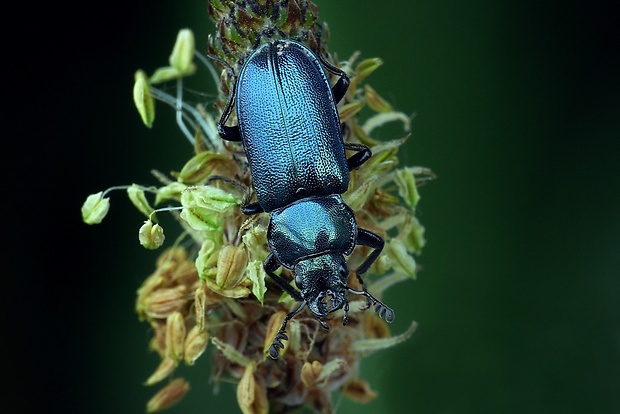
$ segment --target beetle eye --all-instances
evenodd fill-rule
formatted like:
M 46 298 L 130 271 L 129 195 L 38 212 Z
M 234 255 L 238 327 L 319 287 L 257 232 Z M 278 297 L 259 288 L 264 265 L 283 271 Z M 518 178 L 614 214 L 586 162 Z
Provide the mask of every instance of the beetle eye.
M 339 273 L 341 276 L 341 277 L 346 279 L 348 276 L 349 270 L 345 263 L 341 263 L 339 267 Z

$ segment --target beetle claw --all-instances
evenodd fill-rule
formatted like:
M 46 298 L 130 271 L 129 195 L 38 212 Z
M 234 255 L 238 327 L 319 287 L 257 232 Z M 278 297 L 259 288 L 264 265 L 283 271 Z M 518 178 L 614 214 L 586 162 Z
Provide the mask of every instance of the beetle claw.
M 393 310 L 381 302 L 380 301 L 376 301 L 374 305 L 375 312 L 383 319 L 384 319 L 389 323 L 393 322 L 395 318 L 395 315 Z
M 279 350 L 284 348 L 284 345 L 282 341 L 284 341 L 288 340 L 288 337 L 284 331 L 279 331 L 273 341 L 269 349 L 269 356 L 273 359 L 277 359 L 279 355 Z

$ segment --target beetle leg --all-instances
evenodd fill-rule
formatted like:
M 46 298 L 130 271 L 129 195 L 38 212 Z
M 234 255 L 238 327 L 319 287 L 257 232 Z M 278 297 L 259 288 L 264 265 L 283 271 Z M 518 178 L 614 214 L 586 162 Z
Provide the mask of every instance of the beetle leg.
M 370 294 L 367 290 L 361 275 L 367 271 L 371 265 L 375 262 L 382 250 L 384 245 L 384 239 L 374 233 L 364 229 L 358 229 L 358 236 L 356 244 L 367 246 L 374 249 L 372 252 L 360 266 L 356 271 L 356 275 L 363 289 L 361 292 L 347 287 L 347 290 L 352 293 L 365 296 L 367 300 L 368 308 L 372 302 L 372 304 L 377 314 L 388 322 L 392 322 L 395 317 L 393 310 Z
M 276 335 L 269 349 L 269 356 L 273 359 L 277 359 L 279 352 L 278 348 L 283 349 L 284 347 L 282 340 L 288 340 L 288 337 L 285 332 L 288 322 L 296 315 L 306 306 L 306 302 L 302 301 L 301 305 L 297 308 L 288 314 L 286 316 L 280 329 Z
M 343 311 L 344 311 L 344 315 L 342 323 L 344 325 L 342 326 L 347 325 L 348 321 L 349 304 L 348 299 L 345 303 Z
M 241 208 L 242 212 L 246 215 L 253 215 L 261 213 L 265 212 L 264 211 L 264 210 L 257 201 L 253 203 L 244 203 L 244 204 Z
M 349 288 L 346 289 L 352 293 L 365 296 L 369 300 L 371 301 L 374 307 L 375 311 L 380 317 L 384 319 L 389 323 L 393 322 L 395 318 L 395 315 L 393 310 L 382 302 L 377 299 L 365 290 L 359 291 Z
M 241 137 L 238 125 L 234 126 L 226 126 L 225 124 L 230 116 L 232 112 L 235 100 L 236 79 L 232 86 L 231 94 L 230 98 L 225 107 L 222 113 L 222 115 L 217 125 L 218 133 L 222 139 L 237 142 L 241 141 Z
M 349 171 L 351 171 L 358 168 L 369 159 L 371 158 L 372 154 L 370 148 L 365 145 L 347 142 L 344 145 L 346 149 L 357 151 L 358 152 L 347 159 L 347 163 Z
M 332 91 L 335 103 L 338 104 L 343 97 L 346 93 L 350 84 L 350 80 L 346 72 L 336 67 L 327 61 L 323 55 L 319 52 L 317 54 L 322 64 L 326 70 L 335 75 L 340 77 L 336 84 L 332 87 Z
M 376 260 L 380 254 L 384 246 L 384 241 L 381 237 L 374 233 L 364 229 L 358 229 L 358 232 L 356 244 L 360 245 L 367 246 L 374 249 L 372 252 L 365 260 L 356 271 L 356 275 L 362 284 L 361 275 L 365 273 L 369 268 Z
M 263 266 L 266 272 L 275 283 L 284 291 L 297 301 L 303 302 L 305 303 L 302 297 L 299 292 L 294 289 L 283 279 L 279 276 L 274 273 L 274 272 L 280 265 L 273 253 L 270 253 L 265 260 Z
M 362 278 L 361 275 L 367 271 L 370 266 L 374 263 L 382 251 L 384 244 L 384 240 L 376 234 L 364 229 L 358 229 L 358 237 L 356 243 L 362 245 L 370 247 L 374 249 L 370 255 L 366 259 L 355 272 L 357 278 L 363 289 L 363 292 L 367 292 L 366 284 Z M 365 295 L 367 300 L 366 307 L 362 310 L 368 309 L 370 306 L 372 301 L 369 295 Z

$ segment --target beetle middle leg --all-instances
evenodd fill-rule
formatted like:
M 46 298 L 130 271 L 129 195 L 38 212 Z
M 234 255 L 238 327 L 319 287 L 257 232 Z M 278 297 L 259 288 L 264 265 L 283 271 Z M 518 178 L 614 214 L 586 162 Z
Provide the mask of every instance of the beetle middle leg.
M 361 144 L 346 142 L 344 144 L 345 148 L 351 150 L 356 151 L 356 153 L 347 159 L 347 163 L 349 171 L 351 171 L 358 168 L 369 159 L 372 157 L 372 153 L 369 147 L 365 145 Z
M 274 273 L 280 266 L 280 264 L 276 258 L 273 253 L 270 253 L 265 260 L 263 266 L 265 271 L 270 277 L 281 289 L 287 293 L 297 301 L 302 302 L 304 301 L 300 293 L 294 289 L 283 279 L 279 276 Z
M 317 54 L 318 57 L 325 69 L 331 73 L 339 77 L 339 79 L 336 83 L 332 88 L 333 97 L 336 104 L 342 100 L 348 89 L 350 84 L 350 80 L 348 75 L 342 69 L 338 68 L 327 61 L 325 57 L 319 51 Z

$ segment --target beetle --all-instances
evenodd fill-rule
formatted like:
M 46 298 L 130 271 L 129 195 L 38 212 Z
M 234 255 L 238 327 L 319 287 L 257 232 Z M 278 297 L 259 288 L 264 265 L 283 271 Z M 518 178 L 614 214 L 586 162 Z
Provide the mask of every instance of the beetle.
M 365 296 L 368 308 L 372 303 L 376 312 L 388 322 L 394 321 L 394 311 L 367 292 L 362 276 L 378 257 L 385 243 L 379 235 L 358 226 L 353 212 L 340 196 L 348 190 L 350 171 L 359 167 L 372 156 L 370 149 L 362 144 L 344 143 L 337 104 L 344 96 L 350 83 L 347 73 L 327 62 L 321 54 L 316 55 L 306 46 L 294 40 L 270 40 L 256 48 L 244 62 L 232 89 L 231 96 L 218 123 L 218 134 L 225 140 L 242 142 L 252 178 L 257 202 L 245 201 L 241 211 L 248 215 L 266 212 L 270 214 L 267 236 L 270 253 L 264 262 L 264 270 L 276 284 L 302 304 L 287 315 L 269 350 L 270 357 L 276 359 L 287 337 L 285 330 L 288 322 L 306 306 L 325 329 L 329 329 L 326 320 L 328 313 L 344 309 L 343 325 L 347 323 L 349 307 L 346 291 Z M 355 272 L 363 290 L 354 290 L 347 285 L 349 270 L 344 256 L 351 254 L 357 244 L 373 249 Z M 281 266 L 294 271 L 297 291 L 274 272 Z M 237 114 L 238 125 L 225 126 L 234 108 Z M 332 88 L 325 70 L 340 77 Z M 356 153 L 347 159 L 345 149 L 352 150 Z

